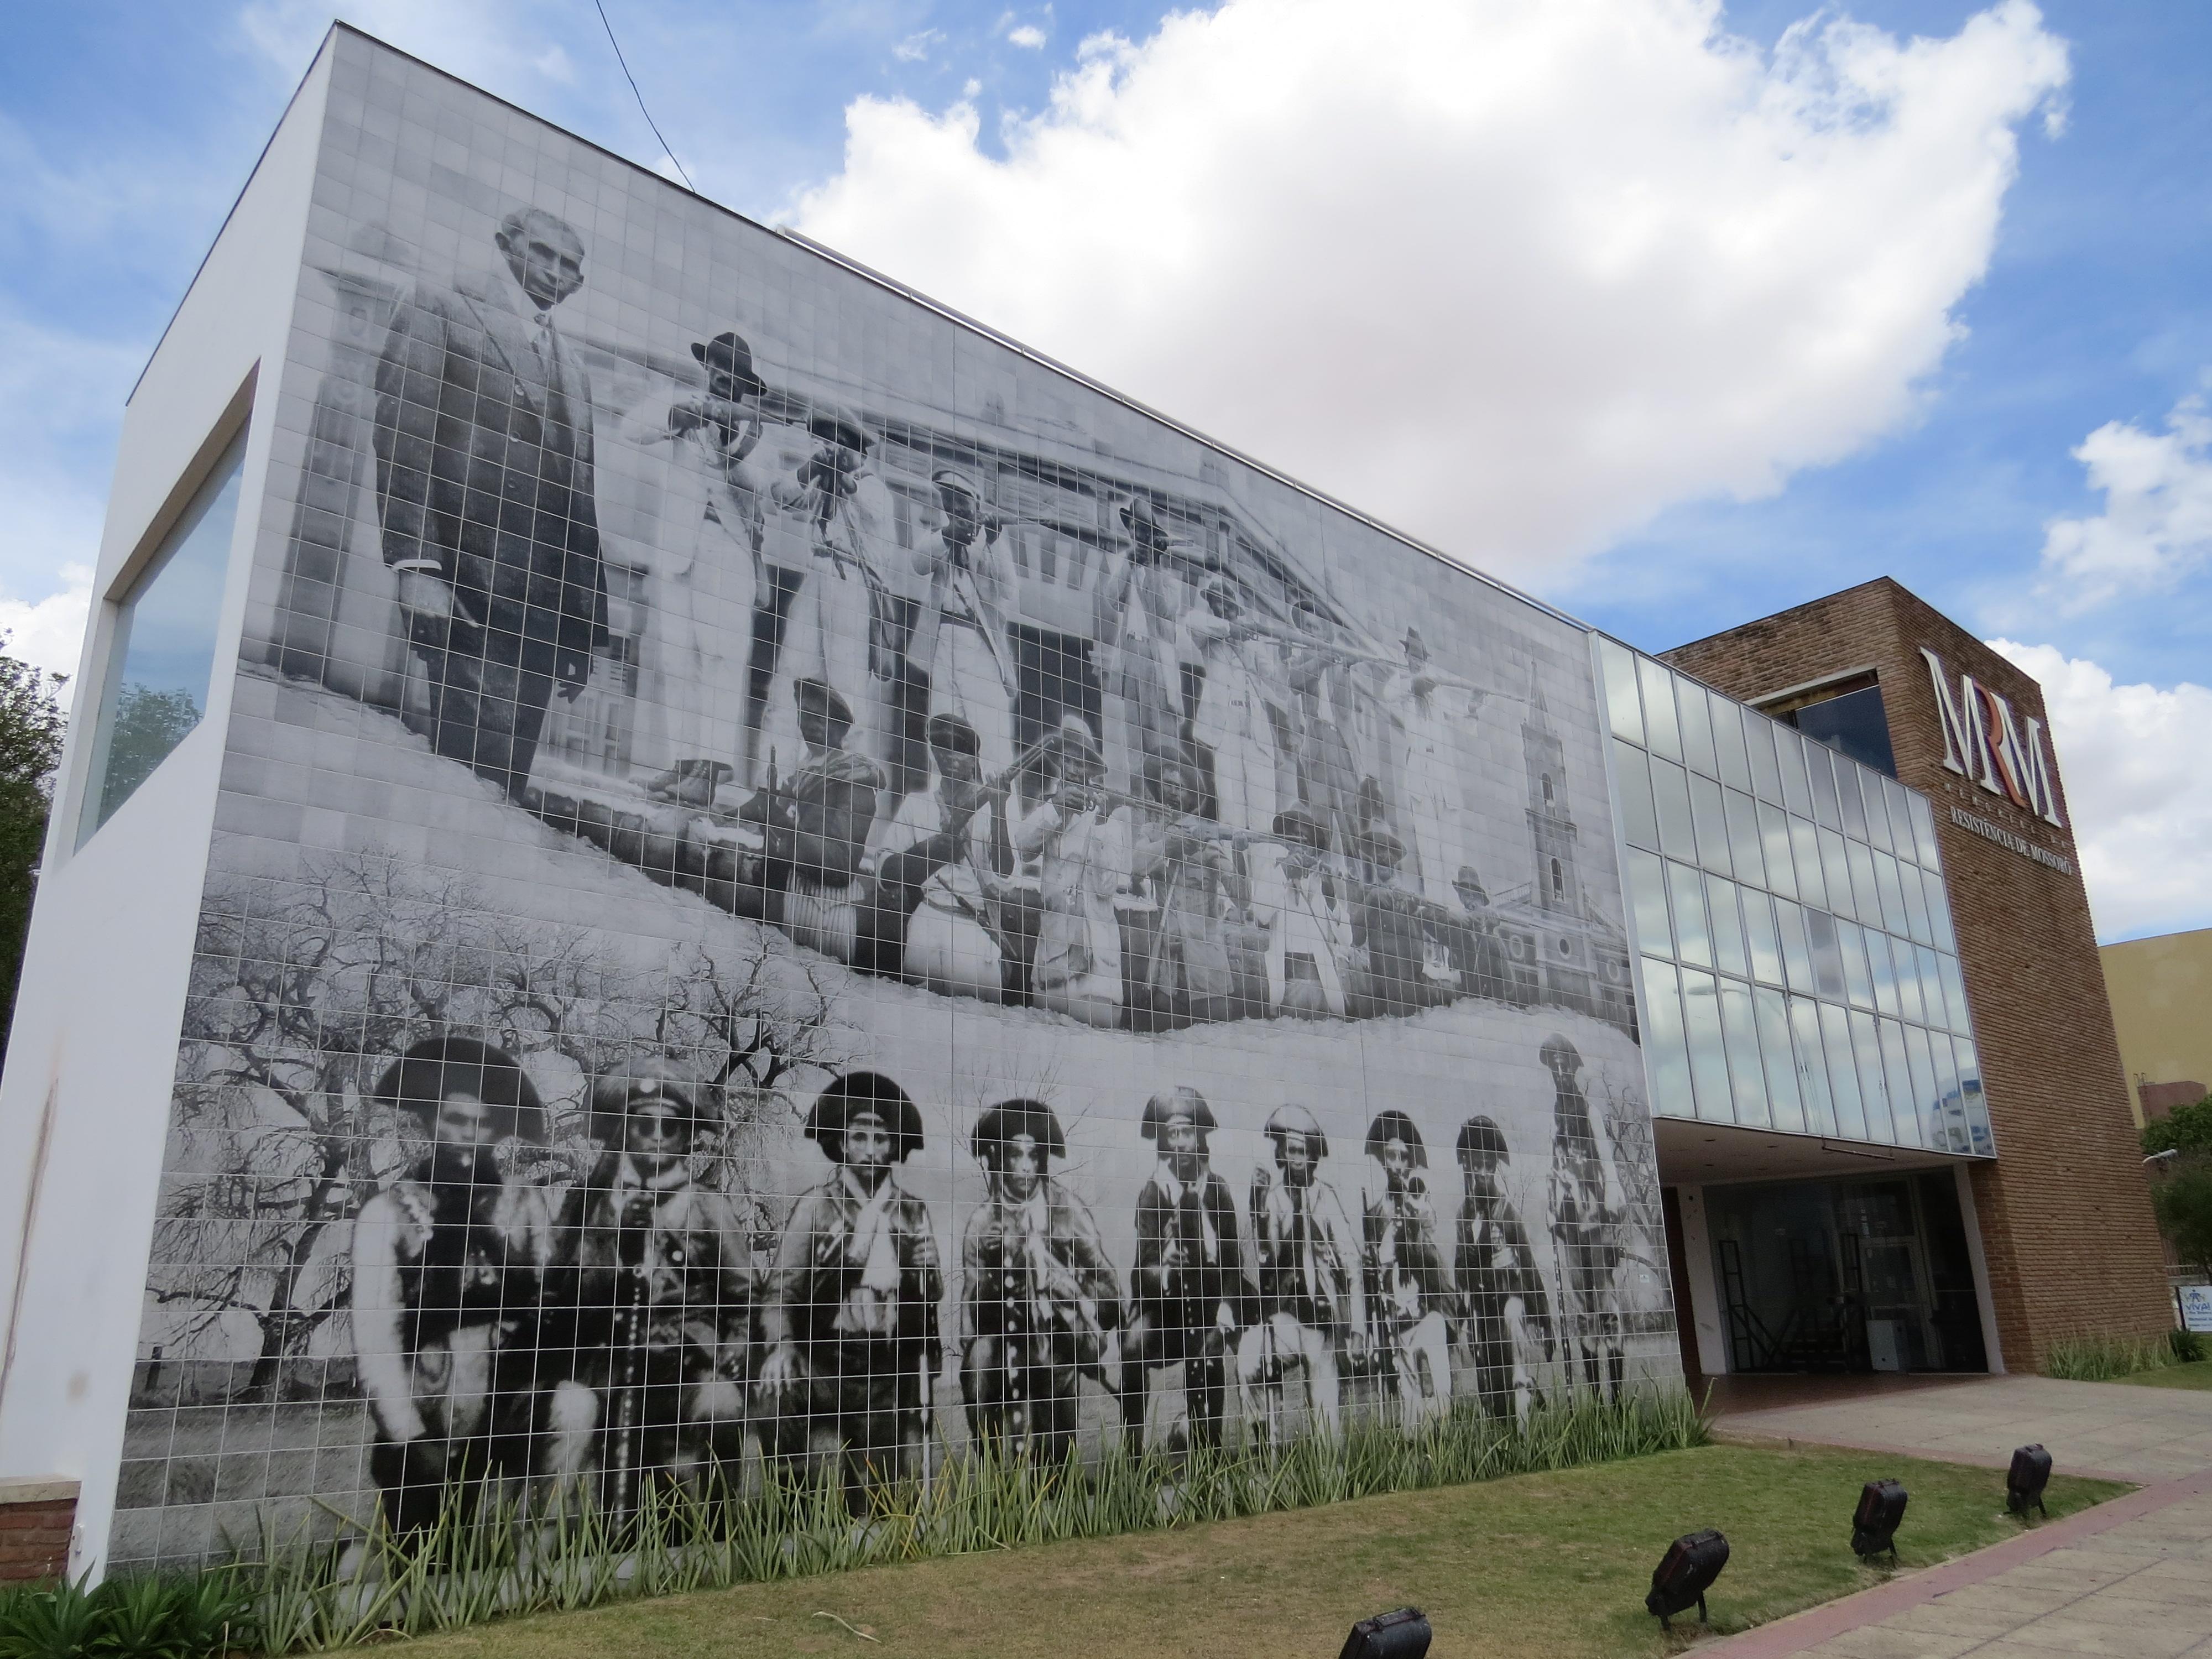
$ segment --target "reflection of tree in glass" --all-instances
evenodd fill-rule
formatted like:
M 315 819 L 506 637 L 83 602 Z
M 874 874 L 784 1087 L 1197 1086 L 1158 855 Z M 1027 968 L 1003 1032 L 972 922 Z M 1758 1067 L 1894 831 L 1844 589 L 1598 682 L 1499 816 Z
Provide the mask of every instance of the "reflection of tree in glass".
M 121 685 L 115 710 L 101 798 L 104 817 L 112 812 L 182 741 L 201 719 L 202 708 L 189 692 L 179 690 L 162 690 L 139 683 Z

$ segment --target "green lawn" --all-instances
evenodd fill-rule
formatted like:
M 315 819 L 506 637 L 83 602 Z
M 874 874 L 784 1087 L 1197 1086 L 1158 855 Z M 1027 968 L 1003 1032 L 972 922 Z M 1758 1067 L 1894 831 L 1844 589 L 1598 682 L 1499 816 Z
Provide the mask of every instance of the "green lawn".
M 1899 1546 L 1905 1567 L 1922 1566 L 2004 1539 L 2020 1526 L 2002 1512 L 2002 1475 L 1991 1470 L 1836 1450 L 1790 1450 L 1715 1445 L 1589 1468 L 1392 1496 L 1171 1532 L 1036 1547 L 515 1620 L 412 1642 L 422 1659 L 732 1659 L 817 1652 L 875 1653 L 947 1659 L 1133 1659 L 1139 1655 L 1284 1656 L 1334 1654 L 1354 1619 L 1409 1601 L 1425 1607 L 1437 1629 L 1438 1654 L 1540 1659 L 1620 1659 L 1677 1651 L 1699 1633 L 1679 1622 L 1671 1639 L 1641 1607 L 1650 1571 L 1672 1536 L 1707 1525 L 1728 1534 L 1734 1554 L 1711 1600 L 1717 1627 L 1735 1631 L 1878 1582 L 1883 1572 L 1860 1565 L 1849 1552 L 1850 1516 L 1863 1481 L 1887 1475 L 1903 1479 L 1912 1496 Z M 2054 1476 L 2046 1499 L 2054 1518 L 2127 1490 L 2111 1483 Z
M 2131 1374 L 2114 1380 L 2129 1384 L 2161 1388 L 2212 1391 L 2212 1362 L 2201 1361 L 2165 1366 L 2154 1370 Z

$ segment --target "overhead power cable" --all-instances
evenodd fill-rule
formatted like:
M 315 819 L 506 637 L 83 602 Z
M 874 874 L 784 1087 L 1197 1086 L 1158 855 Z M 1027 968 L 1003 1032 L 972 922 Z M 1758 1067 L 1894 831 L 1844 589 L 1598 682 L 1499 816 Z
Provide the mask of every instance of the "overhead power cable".
M 697 190 L 652 117 L 634 76 L 629 70 L 601 0 L 592 0 L 618 62 L 631 88 L 640 109 L 668 159 L 685 184 L 696 195 Z

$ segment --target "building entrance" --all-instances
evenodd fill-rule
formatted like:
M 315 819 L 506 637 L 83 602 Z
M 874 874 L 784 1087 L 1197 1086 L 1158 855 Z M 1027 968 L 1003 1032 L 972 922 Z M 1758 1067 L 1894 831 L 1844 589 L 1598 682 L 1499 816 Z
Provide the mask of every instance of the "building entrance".
M 1984 1371 L 1987 1360 L 1968 1245 L 1952 1174 L 1947 1170 L 1887 1177 L 1707 1188 L 1705 1197 L 1732 1372 Z

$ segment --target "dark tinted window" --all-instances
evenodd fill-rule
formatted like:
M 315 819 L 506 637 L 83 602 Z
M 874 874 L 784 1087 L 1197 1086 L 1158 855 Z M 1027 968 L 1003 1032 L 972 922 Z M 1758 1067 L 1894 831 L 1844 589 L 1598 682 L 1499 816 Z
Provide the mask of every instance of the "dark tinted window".
M 1895 762 L 1880 686 L 1869 686 L 1799 708 L 1781 717 L 1810 738 L 1887 775 L 1895 777 Z

